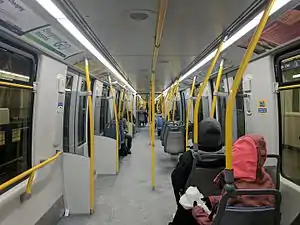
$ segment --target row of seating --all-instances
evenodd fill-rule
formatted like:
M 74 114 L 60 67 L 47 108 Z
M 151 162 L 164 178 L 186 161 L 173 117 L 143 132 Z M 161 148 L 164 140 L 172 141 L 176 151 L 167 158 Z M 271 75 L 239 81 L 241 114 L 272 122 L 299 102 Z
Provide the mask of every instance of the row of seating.
M 164 121 L 162 127 L 160 139 L 161 139 L 162 146 L 164 146 L 164 151 L 172 155 L 177 155 L 183 153 L 185 148 L 184 146 L 185 138 L 185 126 L 183 122 L 179 121 L 174 121 L 170 122 Z
M 264 167 L 272 178 L 276 186 L 276 189 L 244 190 L 236 190 L 227 193 L 223 196 L 217 213 L 214 220 L 213 225 L 238 225 L 242 224 L 247 225 L 266 225 L 264 224 L 276 225 L 280 225 L 280 216 L 281 194 L 279 190 L 280 188 L 280 157 L 277 155 L 268 155 L 267 158 L 276 160 L 276 164 L 268 165 Z M 220 195 L 220 190 L 213 182 L 214 178 L 225 168 L 225 158 L 224 151 L 218 154 L 214 153 L 205 154 L 201 155 L 201 163 L 199 163 L 199 158 L 195 157 L 193 163 L 192 170 L 186 184 L 185 190 L 191 186 L 196 186 L 204 196 Z M 185 127 L 183 123 L 177 122 L 164 122 L 163 125 L 160 138 L 165 152 L 175 155 L 185 152 Z M 275 202 L 274 207 L 236 207 L 228 206 L 227 203 L 229 198 L 233 198 L 242 195 L 269 195 L 274 196 Z M 214 160 L 224 160 L 224 166 L 213 168 L 205 168 L 201 166 L 205 160 L 211 161 Z

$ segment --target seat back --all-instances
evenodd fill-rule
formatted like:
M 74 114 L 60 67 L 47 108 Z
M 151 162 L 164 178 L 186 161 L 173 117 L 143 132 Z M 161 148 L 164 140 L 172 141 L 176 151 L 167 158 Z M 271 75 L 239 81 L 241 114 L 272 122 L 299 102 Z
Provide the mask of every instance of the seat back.
M 252 189 L 244 190 L 240 190 L 236 190 L 229 194 L 228 193 L 223 196 L 220 202 L 219 208 L 216 215 L 213 224 L 214 225 L 273 225 L 280 225 L 280 213 L 281 195 L 279 191 L 275 189 L 258 189 L 256 190 Z M 270 195 L 274 196 L 275 202 L 274 207 L 267 206 L 261 207 L 235 207 L 226 205 L 230 196 L 240 196 L 243 195 L 253 196 L 266 195 Z
M 276 161 L 276 165 L 268 165 L 264 166 L 264 167 L 266 171 L 271 177 L 273 181 L 275 184 L 277 190 L 281 189 L 280 188 L 280 156 L 278 155 L 272 154 L 268 154 L 267 157 L 267 159 L 275 159 Z
M 166 130 L 164 147 L 164 151 L 172 155 L 177 155 L 184 152 L 185 150 L 183 146 L 184 141 L 184 137 L 182 134 L 182 126 L 177 126 L 179 125 L 173 126 L 168 125 Z
M 185 187 L 186 191 L 188 187 L 193 186 L 197 187 L 201 193 L 205 196 L 219 195 L 221 192 L 220 188 L 214 184 L 214 178 L 224 169 L 225 165 L 225 158 L 224 154 L 221 155 L 217 155 L 211 159 L 205 158 L 204 157 L 201 163 L 199 163 L 199 160 L 194 157 L 192 169 Z M 212 164 L 212 168 L 208 168 L 208 166 L 204 167 L 202 166 L 206 164 L 208 165 Z
M 167 122 L 165 122 L 167 121 L 163 122 L 163 124 L 161 132 L 160 140 L 162 141 L 162 145 L 164 146 L 164 142 L 163 144 L 164 140 L 164 136 L 167 125 Z
M 145 122 L 145 117 L 143 112 L 141 111 L 139 112 L 138 113 L 138 121 L 141 122 Z
M 123 125 L 123 121 L 119 121 L 119 127 L 120 141 L 121 144 L 125 143 L 125 130 Z
M 225 213 L 220 223 L 220 225 L 275 225 L 275 220 L 274 222 L 275 214 L 275 208 L 273 207 L 226 207 Z
M 116 139 L 116 124 L 115 120 L 113 120 L 109 122 L 105 127 L 103 136 L 108 137 L 114 139 Z M 120 128 L 119 131 L 119 149 L 121 146 L 121 137 L 120 133 L 121 135 Z

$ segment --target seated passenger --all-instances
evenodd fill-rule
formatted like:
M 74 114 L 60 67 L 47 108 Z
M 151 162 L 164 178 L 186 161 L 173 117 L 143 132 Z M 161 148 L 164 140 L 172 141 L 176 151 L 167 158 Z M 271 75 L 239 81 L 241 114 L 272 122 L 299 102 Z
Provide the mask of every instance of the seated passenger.
M 234 177 L 235 179 L 234 184 L 237 189 L 275 189 L 275 186 L 270 176 L 263 167 L 266 160 L 267 154 L 266 143 L 263 137 L 259 135 L 245 135 L 238 139 L 233 146 L 233 163 Z M 192 210 L 192 214 L 199 225 L 209 225 L 213 224 L 212 219 L 217 210 L 221 196 L 211 196 L 203 199 L 212 212 L 209 216 L 201 206 L 195 206 Z M 232 206 L 244 206 L 248 207 L 259 206 L 273 206 L 275 202 L 273 196 L 264 195 L 252 196 L 243 195 L 237 198 L 229 199 L 228 204 Z M 216 177 L 214 181 L 222 190 L 225 183 L 223 172 Z
M 125 145 L 127 154 L 131 154 L 131 151 L 130 151 L 132 144 L 132 139 L 131 135 L 128 134 L 128 130 L 126 117 L 125 119 L 124 117 L 122 121 L 123 123 L 124 131 L 125 135 L 124 133 L 125 137 Z
M 210 152 L 215 152 L 223 151 L 222 140 L 221 126 L 217 120 L 208 118 L 203 120 L 199 123 L 199 140 L 198 142 L 199 150 L 196 149 L 183 153 L 179 159 L 179 161 L 176 166 L 176 167 L 172 173 L 171 178 L 177 204 L 179 203 L 180 195 L 184 194 L 184 189 L 192 168 L 193 161 L 195 153 L 204 154 Z M 199 161 L 200 166 L 211 168 L 211 163 L 209 164 Z M 222 165 L 213 165 L 213 168 L 218 167 L 224 166 L 224 161 L 222 161 Z
M 186 184 L 191 172 L 194 158 L 195 155 L 200 154 L 206 154 L 209 152 L 213 152 L 215 153 L 223 151 L 221 126 L 217 120 L 208 118 L 199 122 L 199 140 L 198 142 L 199 146 L 199 150 L 196 149 L 188 151 L 182 154 L 171 176 L 173 189 L 174 191 L 176 201 L 178 208 L 172 223 L 168 224 L 177 225 L 185 225 L 197 224 L 193 217 L 190 211 L 187 211 L 179 204 L 180 196 L 184 194 Z M 197 164 L 201 167 L 210 168 L 216 168 L 225 166 L 224 160 L 218 160 L 208 163 L 204 161 L 198 160 Z

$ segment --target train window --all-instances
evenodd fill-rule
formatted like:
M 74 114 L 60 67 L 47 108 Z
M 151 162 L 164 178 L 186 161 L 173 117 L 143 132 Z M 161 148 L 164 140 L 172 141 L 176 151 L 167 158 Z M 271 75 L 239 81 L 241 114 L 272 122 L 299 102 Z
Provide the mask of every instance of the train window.
M 30 82 L 30 78 L 32 77 L 32 73 L 34 64 L 32 60 L 33 59 L 28 58 L 24 56 L 10 51 L 2 48 L 0 48 L 0 79 L 7 81 L 19 83 L 26 83 Z
M 300 87 L 295 87 L 297 88 L 284 89 L 279 92 L 281 121 L 281 151 L 282 165 L 281 167 L 283 175 L 295 183 L 300 185 L 300 165 L 299 161 L 300 155 L 300 108 L 299 104 L 300 94 Z M 286 59 L 281 60 L 279 64 L 281 69 L 279 75 L 281 75 L 281 86 L 285 84 L 282 83 L 293 81 L 293 84 L 300 84 L 300 55 L 298 54 L 293 56 Z
M 105 85 L 103 85 L 102 96 L 101 100 L 100 119 L 100 133 L 103 133 L 105 127 L 108 122 L 109 116 L 109 98 L 108 100 L 109 94 L 109 87 Z
M 296 89 L 292 89 L 280 91 L 281 118 L 282 140 L 281 138 L 282 144 L 281 148 L 282 166 L 282 173 L 287 177 L 299 185 L 300 185 L 300 164 L 298 159 L 300 158 L 300 115 L 299 108 L 295 112 L 295 98 L 299 100 L 300 88 Z M 298 97 L 294 98 L 297 91 Z M 299 102 L 296 105 L 299 106 Z
M 64 112 L 64 116 L 63 135 L 63 149 L 65 152 L 69 152 L 69 130 L 70 112 L 70 108 L 71 100 L 72 88 L 73 76 L 71 76 L 67 75 L 66 80 L 65 91 L 65 95 Z
M 32 126 L 32 109 L 33 105 L 32 90 L 10 87 L 6 87 L 0 86 L 0 184 L 7 181 L 30 168 L 31 164 L 31 148 Z
M 29 169 L 31 165 L 32 115 L 33 107 L 33 94 L 31 89 L 9 86 L 0 86 L 0 185 L 21 173 Z M 3 48 L 0 48 L 0 80 L 10 83 L 22 83 L 27 85 L 32 82 L 32 80 L 34 73 L 34 62 L 32 58 L 24 55 L 19 54 Z M 0 191 L 1 195 L 5 190 L 4 191 Z
M 79 96 L 79 100 L 78 117 L 78 147 L 86 142 L 86 110 L 87 96 Z
M 282 60 L 280 64 L 281 69 L 282 73 L 282 80 L 284 83 L 289 82 L 295 82 L 300 81 L 300 54 L 296 55 L 287 59 Z
M 225 134 L 225 118 L 227 102 L 227 95 L 219 95 L 218 97 L 217 95 L 217 99 L 218 115 L 218 120 L 220 124 L 222 129 L 222 133 Z M 225 81 L 227 81 L 227 78 L 223 78 L 225 79 L 221 79 L 221 80 L 218 92 L 222 92 L 224 94 L 228 91 L 226 90 L 225 89 Z M 225 143 L 225 135 L 222 136 L 223 140 L 223 143 Z
M 245 121 L 244 104 L 244 98 L 243 87 L 242 82 L 239 87 L 239 89 L 236 97 L 236 101 L 237 125 L 237 138 L 241 137 L 241 136 L 245 135 Z
M 87 103 L 87 96 L 85 92 L 86 92 L 87 88 L 86 83 L 84 79 L 82 79 L 82 81 L 80 85 L 80 89 L 81 93 L 79 93 L 79 98 L 78 111 L 78 127 L 77 131 L 78 135 L 78 147 L 86 142 L 86 121 Z

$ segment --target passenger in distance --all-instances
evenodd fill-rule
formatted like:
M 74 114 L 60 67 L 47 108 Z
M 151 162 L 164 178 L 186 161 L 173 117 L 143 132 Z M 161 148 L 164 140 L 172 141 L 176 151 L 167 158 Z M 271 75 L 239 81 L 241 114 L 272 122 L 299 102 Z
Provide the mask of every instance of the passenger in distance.
M 180 156 L 179 161 L 176 166 L 171 176 L 173 188 L 177 205 L 177 209 L 173 222 L 168 224 L 176 225 L 197 224 L 193 217 L 190 211 L 185 210 L 179 203 L 180 198 L 184 193 L 186 184 L 191 172 L 194 158 L 195 155 L 200 154 L 217 153 L 221 153 L 224 151 L 222 141 L 222 133 L 220 124 L 216 119 L 208 118 L 201 121 L 198 128 L 199 130 L 198 134 L 199 138 L 198 145 L 198 149 L 191 150 L 184 153 Z M 208 168 L 215 168 L 224 167 L 225 163 L 224 159 L 216 159 L 216 160 L 209 162 L 199 160 L 197 164 L 201 167 Z
M 157 118 L 156 125 L 157 123 L 157 135 L 160 137 L 163 124 L 163 121 L 162 116 L 160 113 Z
M 263 167 L 266 160 L 267 154 L 266 142 L 262 136 L 258 135 L 246 135 L 239 138 L 233 145 L 233 168 L 235 181 L 234 184 L 237 189 L 276 189 L 273 180 Z M 213 218 L 218 208 L 219 202 L 222 196 L 211 196 L 203 199 L 208 207 L 211 211 L 210 215 L 207 214 L 202 207 L 198 206 L 193 207 L 192 212 L 193 215 L 198 224 L 203 225 L 209 225 L 213 224 Z M 256 196 L 249 196 L 245 195 L 228 201 L 228 204 L 232 206 L 273 206 L 275 202 L 273 196 L 264 195 Z M 225 184 L 223 172 L 216 177 L 214 181 L 222 190 Z
M 123 123 L 125 139 L 125 145 L 127 153 L 127 154 L 131 154 L 132 138 L 132 136 L 128 134 L 128 130 L 127 121 L 125 117 L 124 117 L 122 121 Z

